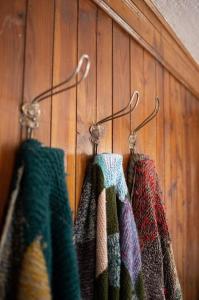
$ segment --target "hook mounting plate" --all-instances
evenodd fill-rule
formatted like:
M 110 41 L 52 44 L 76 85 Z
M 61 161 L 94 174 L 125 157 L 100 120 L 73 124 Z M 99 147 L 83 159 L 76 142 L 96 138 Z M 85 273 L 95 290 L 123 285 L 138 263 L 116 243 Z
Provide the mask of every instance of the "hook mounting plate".
M 90 140 L 92 144 L 97 145 L 99 144 L 101 139 L 104 135 L 104 127 L 102 125 L 93 123 L 90 128 L 89 130 L 90 132 L 90 136 L 91 134 Z

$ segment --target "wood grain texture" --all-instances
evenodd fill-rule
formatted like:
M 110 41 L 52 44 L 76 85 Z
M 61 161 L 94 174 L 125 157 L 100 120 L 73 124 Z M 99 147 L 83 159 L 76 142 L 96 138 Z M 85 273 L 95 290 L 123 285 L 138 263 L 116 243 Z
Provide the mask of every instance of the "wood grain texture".
M 131 95 L 135 90 L 139 91 L 140 100 L 138 105 L 134 112 L 131 115 L 131 130 L 132 130 L 142 122 L 145 118 L 145 108 L 144 87 L 144 51 L 142 47 L 137 43 L 133 40 L 131 39 L 130 49 L 131 71 L 130 75 L 131 79 Z M 143 153 L 144 151 L 144 129 L 141 129 L 138 133 L 137 135 L 136 148 L 138 152 Z
M 140 11 L 142 11 L 146 18 L 153 24 L 155 31 L 159 32 L 162 38 L 163 37 L 167 43 L 173 47 L 176 52 L 180 55 L 181 59 L 190 61 L 194 68 L 198 69 L 197 63 L 196 62 L 191 55 L 184 45 L 172 29 L 165 19 L 160 13 L 154 4 L 153 1 L 149 0 L 133 0 L 133 2 Z
M 155 78 L 156 75 L 155 70 L 155 61 L 154 59 L 148 52 L 144 51 L 144 89 L 145 113 L 145 117 L 149 116 L 152 111 L 153 111 L 155 106 L 156 89 Z M 152 120 L 143 128 L 145 141 L 145 153 L 149 155 L 152 159 L 156 160 L 156 118 Z
M 164 189 L 164 179 L 165 173 L 164 166 L 165 168 L 164 151 L 165 147 L 164 132 L 164 90 L 163 71 L 163 67 L 157 62 L 156 61 L 155 70 L 155 79 L 156 89 L 155 93 L 158 98 L 159 98 L 160 104 L 160 108 L 158 113 L 156 117 L 156 150 L 157 148 L 156 155 L 156 160 L 157 170 L 160 178 L 160 182 L 162 187 L 163 196 L 165 194 Z
M 85 81 L 81 83 L 77 90 L 77 138 L 76 155 L 77 153 L 76 162 L 76 208 L 78 205 L 80 197 L 81 189 L 88 160 L 88 155 L 92 155 L 92 146 L 90 140 L 89 128 L 93 121 L 96 121 L 97 114 L 96 105 L 96 46 L 97 42 L 96 31 L 96 26 L 97 8 L 94 4 L 89 1 L 79 0 L 79 11 L 78 34 L 78 57 L 85 53 L 89 55 L 91 62 L 91 69 L 88 77 Z
M 51 145 L 53 146 L 62 148 L 65 153 L 65 168 L 67 175 L 67 180 L 70 202 L 72 211 L 75 211 L 75 160 L 76 138 L 76 88 L 75 88 L 66 92 L 53 96 L 52 103 L 52 109 Z M 65 80 L 73 71 L 77 63 L 77 1 L 63 0 L 57 0 L 55 7 L 55 23 L 54 46 L 53 85 L 55 85 Z M 76 81 L 75 77 L 72 83 Z
M 170 72 L 177 79 L 194 93 L 196 97 L 199 97 L 199 90 L 198 86 L 199 74 L 199 68 L 196 62 L 185 52 L 184 47 L 179 47 L 179 41 L 174 38 L 172 34 L 168 34 L 168 28 L 165 28 L 164 24 L 158 21 L 158 17 L 155 15 L 155 23 L 153 23 L 154 19 L 154 13 L 152 18 L 150 17 L 149 8 L 144 1 L 116 0 L 92 0 L 96 3 L 103 9 L 143 47 Z M 141 3 L 139 6 L 137 2 Z M 136 1 L 137 7 L 135 4 Z
M 7 1 L 0 1 L 0 192 L 1 196 L 0 209 L 0 220 L 1 220 L 7 198 L 14 161 L 16 148 L 20 140 L 19 109 L 22 99 L 24 56 L 25 25 L 26 17 L 26 4 L 25 0 L 14 1 L 12 0 Z
M 164 105 L 164 117 L 163 119 L 164 123 L 163 128 L 164 126 L 164 163 L 165 161 L 164 168 L 164 198 L 166 207 L 167 217 L 169 228 L 171 232 L 172 226 L 172 207 L 171 186 L 171 135 L 171 125 L 172 123 L 170 106 L 171 107 L 172 100 L 170 96 L 170 74 L 165 70 L 164 69 L 163 76 L 163 83 L 164 89 L 163 93 Z
M 111 18 L 106 15 L 102 10 L 98 9 L 97 14 L 97 120 L 101 119 L 112 114 L 112 62 L 113 49 L 112 48 L 112 22 Z M 104 135 L 99 145 L 98 150 L 100 152 L 112 152 L 112 120 L 104 125 L 105 131 Z
M 199 288 L 198 281 L 199 283 L 198 262 L 199 237 L 198 230 L 199 223 L 198 212 L 198 202 L 199 184 L 198 186 L 199 178 L 199 174 L 198 170 L 199 166 L 199 156 L 198 149 L 199 145 L 198 136 L 199 109 L 198 102 L 191 93 L 187 91 L 186 106 L 186 118 L 187 122 L 186 131 L 186 141 L 187 179 L 187 202 L 186 206 L 187 228 L 187 247 L 185 267 L 186 271 L 186 282 L 185 299 L 198 299 Z
M 128 139 L 130 131 L 147 117 L 154 107 L 155 95 L 160 97 L 160 111 L 156 119 L 139 131 L 137 138 L 137 151 L 150 155 L 155 161 L 160 178 L 166 206 L 166 213 L 171 234 L 177 266 L 185 300 L 197 300 L 199 292 L 199 233 L 199 202 L 199 141 L 198 137 L 199 127 L 199 103 L 190 90 L 186 89 L 164 66 L 123 30 L 103 11 L 90 0 L 45 0 L 38 6 L 37 1 L 29 0 L 9 1 L 0 2 L 0 178 L 0 219 L 5 205 L 14 161 L 16 147 L 20 141 L 20 127 L 18 121 L 18 108 L 23 99 L 23 85 L 24 87 L 24 101 L 29 101 L 35 96 L 52 85 L 64 80 L 76 66 L 78 60 L 83 53 L 87 53 L 91 60 L 91 68 L 88 78 L 75 89 L 48 99 L 41 105 L 42 113 L 40 127 L 35 133 L 35 137 L 45 144 L 62 148 L 66 154 L 65 160 L 71 208 L 75 212 L 78 206 L 87 163 L 92 155 L 89 130 L 91 123 L 119 110 L 127 104 L 133 91 L 140 90 L 140 103 L 132 114 L 120 119 L 105 124 L 105 134 L 99 148 L 99 152 L 116 152 L 124 155 L 124 169 L 129 156 Z M 155 32 L 158 22 L 149 34 L 154 46 L 164 53 L 161 35 L 168 38 L 159 28 L 159 35 Z M 141 22 L 148 12 L 144 10 L 141 17 L 136 17 L 136 22 Z M 143 4 L 138 0 L 134 0 L 134 5 L 140 10 Z M 143 24 L 139 29 L 145 31 L 148 27 Z M 180 70 L 184 69 L 186 65 L 181 65 Z
M 186 193 L 185 188 L 183 183 L 186 182 L 185 169 L 186 161 L 184 160 L 185 156 L 185 140 L 184 131 L 185 127 L 184 118 L 185 97 L 184 92 L 184 87 L 180 86 L 181 85 L 176 81 L 176 97 L 174 98 L 175 104 L 176 115 L 176 119 L 174 124 L 176 133 L 176 166 L 177 184 L 176 188 L 177 192 L 176 203 L 176 228 L 177 230 L 175 240 L 177 252 L 175 253 L 178 261 L 178 270 L 181 281 L 183 292 L 185 288 L 184 285 L 185 284 L 184 279 L 184 246 L 185 230 L 184 226 L 185 216 L 185 212 L 184 208 L 186 199 L 185 198 Z M 183 245 L 179 248 L 178 245 Z
M 54 1 L 44 0 L 38 5 L 37 1 L 30 0 L 28 1 L 27 22 L 26 35 L 25 58 L 24 93 L 24 102 L 29 102 L 36 96 L 45 90 L 50 88 L 52 84 L 53 47 L 54 18 Z M 51 109 L 51 99 L 49 98 L 41 103 L 41 111 L 40 126 L 36 131 L 35 129 L 34 137 L 40 140 L 47 145 L 50 145 Z
M 122 109 L 129 102 L 130 98 L 130 41 L 129 37 L 117 24 L 113 23 L 113 113 L 114 113 Z M 128 139 L 130 132 L 130 114 L 121 118 L 119 118 L 113 121 L 113 152 L 123 154 L 124 158 L 124 168 L 127 164 L 127 156 L 129 152 L 128 147 Z
M 178 219 L 177 212 L 177 200 L 178 202 L 177 195 L 177 174 L 176 153 L 176 120 L 178 116 L 177 115 L 175 105 L 172 104 L 175 103 L 177 95 L 178 90 L 177 92 L 176 80 L 172 77 L 170 75 L 170 116 L 171 120 L 170 141 L 170 151 L 171 155 L 169 164 L 171 169 L 170 171 L 171 173 L 170 184 L 171 204 L 171 225 L 170 227 L 171 235 L 173 242 L 174 255 L 175 255 L 178 271 L 179 273 L 179 269 L 178 267 L 179 261 L 177 255 L 176 257 L 178 245 L 177 244 L 177 217 Z

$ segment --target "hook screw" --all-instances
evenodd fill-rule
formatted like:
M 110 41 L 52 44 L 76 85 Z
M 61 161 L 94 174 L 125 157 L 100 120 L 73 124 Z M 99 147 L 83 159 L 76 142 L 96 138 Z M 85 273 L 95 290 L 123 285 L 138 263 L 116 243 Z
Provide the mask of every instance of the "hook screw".
M 135 152 L 136 148 L 136 132 L 132 132 L 129 136 L 129 149 L 134 152 Z
M 97 145 L 98 145 L 100 141 L 104 134 L 104 127 L 98 124 L 93 123 L 89 129 L 91 135 L 90 140 L 92 144 Z
M 21 126 L 26 128 L 27 129 L 31 129 L 31 130 L 39 127 L 39 118 L 41 114 L 40 106 L 39 103 L 35 102 L 36 103 L 27 103 L 23 104 L 20 118 L 20 122 Z

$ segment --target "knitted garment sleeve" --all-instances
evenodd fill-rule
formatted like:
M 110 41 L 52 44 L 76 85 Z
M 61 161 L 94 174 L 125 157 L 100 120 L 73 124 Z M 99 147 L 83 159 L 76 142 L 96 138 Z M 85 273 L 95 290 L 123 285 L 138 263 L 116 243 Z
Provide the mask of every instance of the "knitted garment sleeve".
M 139 154 L 131 156 L 128 167 L 128 185 L 131 196 L 132 205 L 138 232 L 141 250 L 141 254 L 144 280 L 144 286 L 147 299 L 160 300 L 158 299 L 175 300 L 182 299 L 181 291 L 172 252 L 168 228 L 166 221 L 159 181 L 153 161 L 146 156 Z

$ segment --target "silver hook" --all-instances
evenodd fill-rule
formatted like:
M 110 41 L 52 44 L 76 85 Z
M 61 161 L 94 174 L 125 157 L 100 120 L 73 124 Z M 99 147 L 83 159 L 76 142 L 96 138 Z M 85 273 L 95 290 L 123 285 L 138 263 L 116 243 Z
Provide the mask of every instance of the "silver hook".
M 21 112 L 20 122 L 21 126 L 26 128 L 27 134 L 27 138 L 32 138 L 33 129 L 38 128 L 39 126 L 39 119 L 41 112 L 39 102 L 40 102 L 47 98 L 57 94 L 61 93 L 70 89 L 80 84 L 82 80 L 84 80 L 88 75 L 90 68 L 90 59 L 88 55 L 87 54 L 83 54 L 80 59 L 77 66 L 70 76 L 67 79 L 60 83 L 46 90 L 40 94 L 35 97 L 30 103 L 26 103 L 22 105 Z M 79 79 L 73 84 L 67 87 L 57 91 L 53 91 L 56 89 L 69 82 L 70 81 L 80 73 L 81 73 L 81 75 Z M 85 63 L 85 67 L 83 73 L 82 71 L 82 67 Z
M 136 144 L 137 132 L 153 119 L 156 117 L 159 111 L 160 107 L 160 101 L 158 97 L 156 97 L 155 100 L 155 107 L 151 114 L 147 117 L 133 130 L 129 136 L 129 148 L 131 152 L 135 153 L 136 149 Z
M 94 154 L 97 154 L 97 148 L 100 142 L 100 141 L 104 134 L 105 130 L 102 124 L 115 119 L 120 118 L 126 115 L 131 113 L 137 106 L 139 102 L 139 93 L 138 91 L 134 91 L 127 105 L 122 109 L 117 112 L 112 114 L 107 117 L 104 118 L 97 122 L 92 124 L 89 129 L 90 135 L 91 135 L 90 140 L 93 145 L 94 150 Z M 132 106 L 133 101 L 136 96 L 136 100 L 134 104 Z M 129 106 L 131 108 L 126 112 L 124 112 Z

